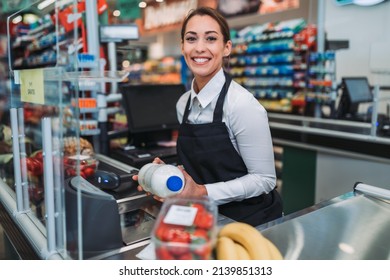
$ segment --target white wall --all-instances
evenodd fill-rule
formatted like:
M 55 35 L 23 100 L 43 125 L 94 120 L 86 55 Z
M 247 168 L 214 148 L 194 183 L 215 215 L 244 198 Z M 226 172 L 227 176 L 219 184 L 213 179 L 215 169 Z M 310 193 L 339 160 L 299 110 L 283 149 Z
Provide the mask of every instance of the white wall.
M 384 43 L 390 43 L 390 1 L 370 7 L 366 7 L 354 5 L 337 6 L 334 1 L 326 0 L 325 13 L 325 29 L 328 40 L 349 40 L 349 49 L 336 51 L 337 75 L 339 81 L 344 76 L 367 76 L 371 84 L 385 84 L 390 87 L 390 75 L 385 76 L 381 75 L 380 76 L 373 74 L 370 70 L 370 50 L 373 44 Z M 390 55 L 390 48 L 387 53 L 388 58 Z
M 367 76 L 371 85 L 375 85 L 390 86 L 390 62 L 388 67 L 388 71 L 387 75 L 374 73 L 371 67 L 377 65 L 372 63 L 372 56 L 379 60 L 383 59 L 390 61 L 390 0 L 374 6 L 366 7 L 354 5 L 337 6 L 333 0 L 324 0 L 326 4 L 325 9 L 325 30 L 327 34 L 327 39 L 332 40 L 349 40 L 349 48 L 344 50 L 338 50 L 336 53 L 336 66 L 337 80 L 340 81 L 342 77 L 349 76 Z M 390 91 L 380 90 L 380 97 L 382 100 L 379 105 L 379 111 L 386 114 L 386 107 L 390 101 Z M 379 44 L 389 44 L 388 52 L 380 53 L 371 53 L 371 48 Z M 365 111 L 369 104 L 358 107 L 360 111 Z

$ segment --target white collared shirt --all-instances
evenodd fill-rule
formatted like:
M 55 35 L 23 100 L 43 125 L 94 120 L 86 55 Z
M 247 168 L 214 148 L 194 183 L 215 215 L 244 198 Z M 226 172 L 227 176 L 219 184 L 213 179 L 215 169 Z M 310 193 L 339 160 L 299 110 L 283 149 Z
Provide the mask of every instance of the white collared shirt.
M 220 182 L 209 184 L 205 184 L 208 194 L 218 204 L 223 204 L 231 201 L 235 201 L 257 196 L 261 194 L 270 192 L 276 186 L 276 180 L 273 149 L 272 140 L 268 120 L 267 113 L 263 106 L 258 102 L 250 92 L 234 81 L 232 81 L 226 96 L 223 108 L 223 120 L 228 128 L 230 139 L 233 145 L 242 158 L 248 170 L 248 174 L 239 178 L 224 182 Z M 177 113 L 179 122 L 182 122 L 185 107 L 189 97 L 191 94 L 190 112 L 188 118 L 188 122 L 192 124 L 212 123 L 214 110 L 219 94 L 225 82 L 225 77 L 222 68 L 206 85 L 198 94 L 194 90 L 193 80 L 191 89 L 181 96 L 177 104 Z

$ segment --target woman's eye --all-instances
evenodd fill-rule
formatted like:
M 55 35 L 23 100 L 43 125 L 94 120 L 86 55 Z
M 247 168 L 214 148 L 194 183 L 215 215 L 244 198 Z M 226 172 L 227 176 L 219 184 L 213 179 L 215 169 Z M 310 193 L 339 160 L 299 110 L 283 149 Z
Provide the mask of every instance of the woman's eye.
M 186 40 L 188 42 L 192 42 L 196 41 L 196 38 L 194 37 L 186 37 L 185 41 Z
M 207 36 L 206 40 L 212 42 L 217 40 L 217 38 L 212 36 L 208 37 Z

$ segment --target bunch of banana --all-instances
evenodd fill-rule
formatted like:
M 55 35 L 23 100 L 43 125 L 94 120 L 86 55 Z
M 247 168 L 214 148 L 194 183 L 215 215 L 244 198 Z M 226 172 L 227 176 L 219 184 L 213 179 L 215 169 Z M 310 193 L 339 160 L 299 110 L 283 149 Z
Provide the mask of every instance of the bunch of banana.
M 269 240 L 262 235 L 259 231 L 249 224 L 238 222 L 234 222 L 223 226 L 219 232 L 216 247 L 216 257 L 220 260 L 281 260 L 283 257 L 277 247 Z

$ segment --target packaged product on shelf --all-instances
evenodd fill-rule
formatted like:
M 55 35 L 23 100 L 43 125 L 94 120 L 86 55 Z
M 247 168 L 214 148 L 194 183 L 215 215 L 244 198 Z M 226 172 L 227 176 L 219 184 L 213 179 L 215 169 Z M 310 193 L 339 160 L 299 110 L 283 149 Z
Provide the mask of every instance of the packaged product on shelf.
M 65 137 L 64 140 L 64 166 L 65 178 L 69 177 L 76 176 L 78 171 L 81 177 L 87 178 L 93 175 L 97 169 L 99 163 L 95 156 L 93 147 L 91 143 L 87 140 L 83 138 L 79 139 L 75 137 Z

